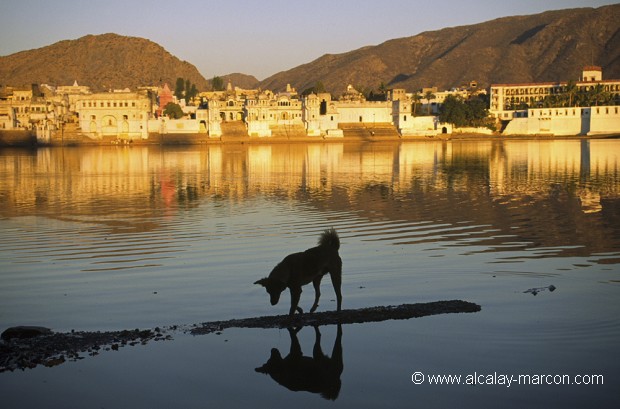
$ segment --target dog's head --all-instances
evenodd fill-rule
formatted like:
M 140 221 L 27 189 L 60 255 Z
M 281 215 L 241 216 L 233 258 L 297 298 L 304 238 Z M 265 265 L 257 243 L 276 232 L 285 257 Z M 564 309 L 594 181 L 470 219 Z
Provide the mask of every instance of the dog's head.
M 254 284 L 262 285 L 266 290 L 270 296 L 271 305 L 276 305 L 279 301 L 281 293 L 285 290 L 286 286 L 285 284 L 277 280 L 271 279 L 268 276 L 255 282 Z
M 255 371 L 261 373 L 270 375 L 277 374 L 283 371 L 283 366 L 284 360 L 281 355 L 278 349 L 272 347 L 270 359 L 261 367 L 255 368 Z

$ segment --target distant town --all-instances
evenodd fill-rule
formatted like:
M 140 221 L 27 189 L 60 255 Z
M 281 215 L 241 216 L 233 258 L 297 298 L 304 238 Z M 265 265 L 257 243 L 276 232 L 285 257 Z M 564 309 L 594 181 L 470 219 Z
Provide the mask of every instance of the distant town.
M 34 84 L 28 90 L 5 86 L 0 89 L 0 142 L 7 144 L 29 141 L 44 145 L 70 144 L 193 143 L 240 141 L 355 139 L 365 140 L 435 138 L 449 137 L 456 134 L 556 136 L 588 136 L 620 134 L 620 80 L 604 80 L 601 66 L 584 67 L 579 81 L 491 85 L 489 89 L 479 89 L 475 81 L 458 88 L 442 91 L 435 88 L 425 88 L 413 93 L 403 89 L 381 89 L 379 93 L 366 95 L 349 85 L 343 95 L 335 97 L 321 89 L 320 84 L 300 94 L 290 86 L 278 92 L 258 89 L 241 89 L 230 83 L 221 86 L 222 90 L 199 92 L 189 81 L 178 78 L 174 93 L 168 84 L 95 93 L 85 84 L 62 85 Z

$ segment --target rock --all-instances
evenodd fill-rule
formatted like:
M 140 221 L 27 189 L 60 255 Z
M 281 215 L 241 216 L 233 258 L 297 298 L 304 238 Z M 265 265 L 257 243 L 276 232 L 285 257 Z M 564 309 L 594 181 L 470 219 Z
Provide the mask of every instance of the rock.
M 480 311 L 481 307 L 477 304 L 460 300 L 451 300 L 413 304 L 404 304 L 397 306 L 381 306 L 349 310 L 316 312 L 315 313 L 258 317 L 205 323 L 190 330 L 191 334 L 196 335 L 207 334 L 215 332 L 217 334 L 227 328 L 277 328 L 300 327 L 308 325 L 312 326 L 361 323 L 378 322 L 390 320 L 401 320 L 439 314 L 456 313 L 471 313 Z
M 546 287 L 531 288 L 523 292 L 526 293 L 530 293 L 535 296 L 536 295 L 541 292 L 548 290 L 550 292 L 552 292 L 556 290 L 556 288 L 554 285 L 550 285 Z
M 6 341 L 17 339 L 21 340 L 14 342 L 0 342 L 0 373 L 15 370 L 35 367 L 39 365 L 56 366 L 68 361 L 84 359 L 83 353 L 94 357 L 101 352 L 110 350 L 115 351 L 124 346 L 145 344 L 153 340 L 171 340 L 172 336 L 167 331 L 183 330 L 179 325 L 166 328 L 157 327 L 153 330 L 135 330 L 84 332 L 72 331 L 68 333 L 55 332 L 43 327 L 15 327 L 7 329 L 1 336 Z M 359 323 L 407 319 L 437 314 L 456 313 L 471 313 L 480 311 L 481 307 L 474 303 L 457 300 L 423 303 L 394 306 L 382 306 L 349 310 L 323 312 L 303 314 L 257 317 L 224 321 L 207 322 L 200 325 L 194 324 L 189 332 L 193 335 L 219 333 L 229 328 L 284 328 L 293 327 Z
M 1 335 L 2 340 L 7 341 L 14 339 L 25 339 L 32 338 L 44 335 L 48 335 L 52 334 L 51 329 L 43 327 L 37 326 L 17 326 L 15 327 L 11 327 L 5 330 Z

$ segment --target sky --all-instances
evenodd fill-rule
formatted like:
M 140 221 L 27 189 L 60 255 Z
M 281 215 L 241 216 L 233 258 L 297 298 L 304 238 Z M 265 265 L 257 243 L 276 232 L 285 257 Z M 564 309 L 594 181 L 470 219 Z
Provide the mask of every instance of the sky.
M 46 46 L 62 40 L 76 39 L 89 34 L 116 33 L 122 35 L 146 38 L 157 43 L 175 56 L 196 66 L 206 79 L 236 72 L 252 75 L 261 80 L 279 72 L 310 62 L 327 53 L 335 54 L 350 51 L 365 46 L 379 44 L 389 39 L 412 36 L 423 32 L 449 27 L 473 24 L 505 16 L 535 14 L 543 11 L 582 7 L 598 7 L 617 2 L 601 0 L 468 0 L 256 0 L 187 0 L 183 1 L 139 0 L 3 0 L 0 4 L 0 56 Z

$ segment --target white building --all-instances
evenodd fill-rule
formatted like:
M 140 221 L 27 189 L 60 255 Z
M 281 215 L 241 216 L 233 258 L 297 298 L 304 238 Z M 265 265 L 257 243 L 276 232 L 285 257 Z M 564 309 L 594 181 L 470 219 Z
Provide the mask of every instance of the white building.
M 79 127 L 83 134 L 93 139 L 111 138 L 124 140 L 143 139 L 148 139 L 148 121 L 153 115 L 153 103 L 147 92 L 114 92 L 112 93 L 98 93 L 82 96 L 76 102 L 76 109 L 79 115 Z
M 569 81 L 559 82 L 525 83 L 515 84 L 495 84 L 490 87 L 490 114 L 499 119 L 508 120 L 516 116 L 516 112 L 526 110 L 530 108 L 542 108 L 552 104 L 556 106 L 562 104 L 571 107 L 576 106 L 579 98 L 589 98 L 593 100 L 595 91 L 613 100 L 620 102 L 620 80 L 603 80 L 601 67 L 593 66 L 588 66 L 583 68 L 581 80 L 574 82 L 575 89 L 568 91 Z
M 490 114 L 498 119 L 508 122 L 502 134 L 509 135 L 587 135 L 620 133 L 620 113 L 617 105 L 598 106 L 599 100 L 615 103 L 620 102 L 620 80 L 603 80 L 601 67 L 589 66 L 583 69 L 581 79 L 572 85 L 567 82 L 550 83 L 498 84 L 491 86 Z M 576 106 L 586 104 L 588 106 Z

